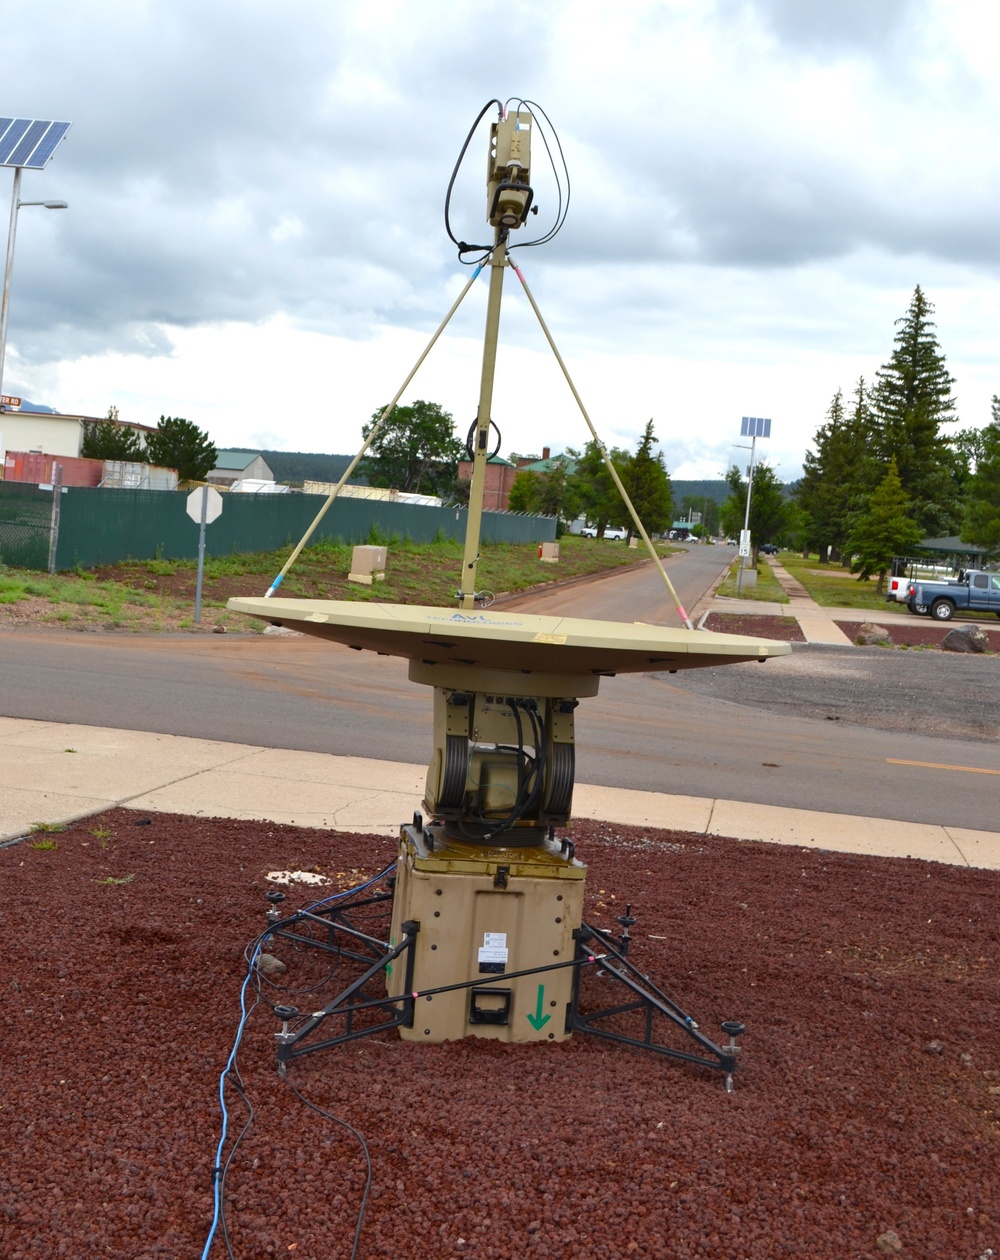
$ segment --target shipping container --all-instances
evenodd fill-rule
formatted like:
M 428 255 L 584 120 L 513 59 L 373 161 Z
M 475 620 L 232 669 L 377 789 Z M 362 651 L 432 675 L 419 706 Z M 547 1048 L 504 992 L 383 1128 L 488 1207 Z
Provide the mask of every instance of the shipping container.
M 53 484 L 54 466 L 59 465 L 62 486 L 97 487 L 101 482 L 104 463 L 100 460 L 30 452 L 7 451 L 4 460 L 3 478 L 8 481 L 41 485 Z

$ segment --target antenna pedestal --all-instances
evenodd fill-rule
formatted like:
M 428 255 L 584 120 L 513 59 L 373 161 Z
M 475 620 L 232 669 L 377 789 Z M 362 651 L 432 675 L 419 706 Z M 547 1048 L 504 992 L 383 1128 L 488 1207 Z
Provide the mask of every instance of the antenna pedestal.
M 491 848 L 446 837 L 442 827 L 405 825 L 401 832 L 390 942 L 400 939 L 404 921 L 420 923 L 413 949 L 413 1022 L 398 1029 L 402 1039 L 435 1043 L 471 1035 L 510 1042 L 566 1039 L 570 1034 L 570 1007 L 574 990 L 575 935 L 582 923 L 586 867 L 572 856 L 572 846 L 546 838 L 531 848 Z M 398 979 L 390 971 L 386 978 L 387 993 L 398 992 Z

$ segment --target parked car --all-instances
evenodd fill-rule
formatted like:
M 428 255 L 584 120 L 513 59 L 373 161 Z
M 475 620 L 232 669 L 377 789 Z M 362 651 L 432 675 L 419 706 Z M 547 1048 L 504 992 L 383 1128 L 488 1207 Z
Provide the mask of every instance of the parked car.
M 764 543 L 759 548 L 759 553 L 767 555 L 777 555 L 779 550 L 776 545 L 769 543 Z
M 628 534 L 624 527 L 606 526 L 603 537 L 609 540 L 624 540 Z M 586 537 L 593 538 L 597 537 L 597 528 L 589 525 L 582 528 L 580 532 L 582 537 Z

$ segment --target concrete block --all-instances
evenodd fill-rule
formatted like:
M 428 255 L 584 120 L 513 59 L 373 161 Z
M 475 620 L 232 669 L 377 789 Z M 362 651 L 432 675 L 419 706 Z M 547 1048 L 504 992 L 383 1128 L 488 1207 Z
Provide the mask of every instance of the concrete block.
M 383 546 L 369 545 L 361 545 L 353 548 L 352 553 L 351 570 L 348 576 L 349 581 L 358 584 L 371 585 L 375 582 L 384 580 L 387 556 L 387 548 Z

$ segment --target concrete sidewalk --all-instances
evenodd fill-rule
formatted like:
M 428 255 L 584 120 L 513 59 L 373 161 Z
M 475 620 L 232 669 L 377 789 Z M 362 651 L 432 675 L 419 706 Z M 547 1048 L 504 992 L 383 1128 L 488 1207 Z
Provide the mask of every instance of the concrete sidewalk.
M 801 584 L 781 566 L 769 557 L 764 557 L 771 567 L 788 600 L 787 603 L 720 597 L 715 593 L 728 575 L 729 569 L 724 570 L 715 586 L 699 601 L 691 615 L 696 625 L 700 627 L 710 612 L 744 615 L 795 617 L 807 642 L 849 646 L 852 642 L 835 623 L 834 617 L 840 610 L 824 608 L 815 602 Z
M 0 844 L 28 836 L 33 825 L 55 826 L 119 806 L 143 810 L 272 821 L 312 827 L 393 835 L 420 807 L 426 770 L 425 766 L 275 749 L 140 732 L 0 717 L 0 740 L 4 749 L 0 782 Z M 812 811 L 578 784 L 574 793 L 574 816 L 630 825 L 803 846 L 816 849 L 921 859 L 1000 870 L 1000 834 Z

